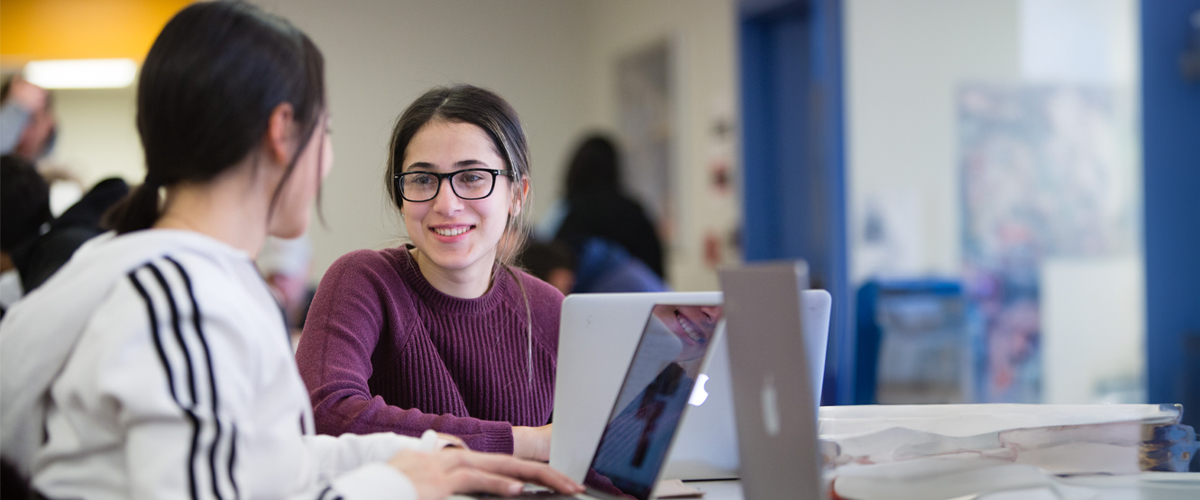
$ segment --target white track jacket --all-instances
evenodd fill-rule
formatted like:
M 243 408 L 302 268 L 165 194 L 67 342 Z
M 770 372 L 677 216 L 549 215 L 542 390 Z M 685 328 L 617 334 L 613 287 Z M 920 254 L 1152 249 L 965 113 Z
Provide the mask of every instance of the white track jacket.
M 122 499 L 379 498 L 416 499 L 411 481 L 382 462 L 403 448 L 433 450 L 437 437 L 431 432 L 420 440 L 391 434 L 315 436 L 309 397 L 296 367 L 281 313 L 249 256 L 219 241 L 188 231 L 144 230 L 117 237 L 106 234 L 87 244 L 50 280 L 11 309 L 0 326 L 0 451 L 48 498 Z

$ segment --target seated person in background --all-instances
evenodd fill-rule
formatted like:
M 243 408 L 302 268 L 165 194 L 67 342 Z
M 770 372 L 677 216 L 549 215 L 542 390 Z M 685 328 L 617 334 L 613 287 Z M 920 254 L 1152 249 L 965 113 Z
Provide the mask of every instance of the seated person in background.
M 312 246 L 310 238 L 306 235 L 289 239 L 268 237 L 256 260 L 256 264 L 279 304 L 287 323 L 294 345 L 297 343 L 313 291 L 308 282 L 311 264 Z
M 385 181 L 412 243 L 401 247 L 348 253 L 333 264 L 320 281 L 295 355 L 313 403 L 318 432 L 335 435 L 387 431 L 416 436 L 429 429 L 459 437 L 472 449 L 547 461 L 562 293 L 512 265 L 526 231 L 524 210 L 530 187 L 527 142 L 515 111 L 501 96 L 477 87 L 463 85 L 429 90 L 402 113 L 393 132 Z
M 0 155 L 14 154 L 31 161 L 35 161 L 48 154 L 54 145 L 56 134 L 56 119 L 53 112 L 53 100 L 50 92 L 25 80 L 18 75 L 0 85 Z
M 531 242 L 522 253 L 519 262 L 534 275 L 550 283 L 564 293 L 615 293 L 668 291 L 669 287 L 643 263 L 630 255 L 618 244 L 599 238 L 588 238 L 576 247 L 558 241 L 549 243 Z
M 620 245 L 631 255 L 645 264 L 661 279 L 665 278 L 663 250 L 655 225 L 650 221 L 641 205 L 622 191 L 619 158 L 616 145 L 606 137 L 598 135 L 587 138 L 579 147 L 568 168 L 566 179 L 566 191 L 567 211 L 554 238 L 581 249 L 589 238 L 601 238 Z
M 49 186 L 30 161 L 11 155 L 0 157 L 0 224 L 0 274 L 0 314 L 23 296 L 26 290 L 22 285 L 23 277 L 16 265 L 15 255 L 40 236 L 43 225 L 51 220 Z
M 137 124 L 147 163 L 146 181 L 112 210 L 116 233 L 88 243 L 54 277 L 12 309 L 0 326 L 0 453 L 22 477 L 30 478 L 38 498 L 139 498 L 440 499 L 458 491 L 513 495 L 530 479 L 572 493 L 582 489 L 548 466 L 501 455 L 444 449 L 432 430 L 419 439 L 393 434 L 315 436 L 311 406 L 288 345 L 278 308 L 252 261 L 267 235 L 292 238 L 304 232 L 320 183 L 332 166 L 322 55 L 309 38 L 286 21 L 244 2 L 215 1 L 190 4 L 168 21 L 145 58 L 138 86 Z
M 50 223 L 49 231 L 13 254 L 13 259 L 20 273 L 23 289 L 28 293 L 42 284 L 67 262 L 76 250 L 88 240 L 105 232 L 102 226 L 102 218 L 106 211 L 129 193 L 129 187 L 124 180 L 115 177 L 101 181 L 78 201 Z
M 558 242 L 544 243 L 531 239 L 526 244 L 517 259 L 517 264 L 534 276 L 545 281 L 553 286 L 565 295 L 571 293 L 575 283 L 575 260 L 569 247 Z
M 646 264 L 630 255 L 623 247 L 611 241 L 600 238 L 588 238 L 576 246 L 575 286 L 572 292 L 579 293 L 661 292 L 670 289 Z

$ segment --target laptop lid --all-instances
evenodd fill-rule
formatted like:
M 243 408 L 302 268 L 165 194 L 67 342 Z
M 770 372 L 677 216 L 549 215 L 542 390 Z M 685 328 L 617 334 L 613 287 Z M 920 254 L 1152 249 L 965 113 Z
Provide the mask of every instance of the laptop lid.
M 719 270 L 719 277 L 725 296 L 729 348 L 737 423 L 743 492 L 746 498 L 790 498 L 806 500 L 822 498 L 817 441 L 817 409 L 804 332 L 803 309 L 796 306 L 801 300 L 802 291 L 808 287 L 807 265 L 803 262 L 749 265 L 737 268 Z
M 714 305 L 722 303 L 721 292 L 665 292 L 659 293 L 573 294 L 564 300 L 560 330 L 555 393 L 555 407 L 549 464 L 575 481 L 582 482 L 641 337 L 652 309 L 657 304 Z M 721 475 L 727 475 L 736 469 L 736 442 L 733 432 L 732 396 L 726 368 L 722 376 L 707 372 L 711 378 L 706 386 L 710 396 L 703 405 L 689 410 L 681 428 L 679 442 L 687 441 L 694 452 L 700 452 L 691 444 L 698 439 L 696 446 L 704 446 L 703 442 L 716 442 L 715 454 L 727 468 Z M 716 437 L 688 433 L 695 424 L 725 429 L 724 434 Z M 723 352 L 719 340 L 709 362 L 717 365 L 716 356 Z M 672 458 L 668 456 L 668 472 L 672 466 Z M 704 423 L 710 421 L 720 422 L 712 425 Z M 665 478 L 680 478 L 665 474 Z
M 600 492 L 627 496 L 641 500 L 648 500 L 661 474 L 672 444 L 703 366 L 724 325 L 722 305 L 656 304 L 651 310 L 593 456 L 584 484 Z

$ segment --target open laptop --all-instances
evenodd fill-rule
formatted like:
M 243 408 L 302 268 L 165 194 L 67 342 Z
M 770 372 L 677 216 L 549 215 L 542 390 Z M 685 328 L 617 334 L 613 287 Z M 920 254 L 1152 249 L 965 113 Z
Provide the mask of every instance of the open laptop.
M 651 308 L 658 303 L 693 304 L 720 304 L 724 298 L 720 292 L 583 294 L 569 296 L 564 303 L 560 332 L 553 435 L 551 442 L 550 465 L 577 481 L 583 481 L 591 458 L 606 423 L 605 417 L 615 399 Z M 720 335 L 713 347 L 694 395 L 663 473 L 665 479 L 708 480 L 738 477 L 739 460 L 726 336 Z M 819 399 L 824 363 L 831 302 L 829 294 L 822 290 L 804 290 L 798 307 L 803 309 L 804 331 L 814 383 L 814 397 Z
M 807 266 L 803 261 L 753 265 L 719 270 L 719 277 L 725 296 L 725 305 L 742 474 L 742 487 L 745 498 L 785 498 L 807 500 L 823 499 L 817 434 L 817 406 L 813 397 L 808 350 L 802 331 L 805 321 L 794 306 L 808 286 Z
M 584 481 L 591 458 L 607 422 L 606 418 L 615 401 L 653 308 L 656 304 L 721 305 L 722 295 L 718 292 L 666 293 L 575 294 L 568 296 L 563 304 L 557 364 L 554 422 L 550 453 L 550 465 L 576 481 Z M 709 378 L 704 390 L 710 394 L 704 405 L 689 409 L 681 430 L 679 442 L 690 440 L 689 428 L 695 424 L 705 428 L 726 426 L 718 439 L 724 441 L 715 464 L 698 464 L 700 469 L 724 469 L 719 473 L 726 476 L 736 470 L 736 441 L 732 431 L 732 397 L 727 372 L 721 378 L 707 372 Z M 710 360 L 723 353 L 724 341 L 718 338 Z M 684 478 L 669 471 L 665 478 Z
M 654 305 L 644 318 L 642 333 L 606 418 L 601 438 L 594 449 L 583 484 L 588 488 L 584 494 L 571 496 L 545 491 L 527 493 L 522 498 L 614 498 L 648 500 L 658 483 L 681 421 L 689 406 L 688 402 L 704 365 L 724 327 L 723 310 L 720 304 L 691 304 L 662 303 Z

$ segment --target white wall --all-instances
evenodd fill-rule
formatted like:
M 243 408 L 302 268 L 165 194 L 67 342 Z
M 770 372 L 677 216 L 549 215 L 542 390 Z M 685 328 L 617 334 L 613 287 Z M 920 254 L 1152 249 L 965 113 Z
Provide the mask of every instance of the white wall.
M 1145 401 L 1144 266 L 1141 258 L 1127 257 L 1095 259 L 1051 259 L 1044 263 L 1040 271 L 1042 286 L 1043 362 L 1044 366 L 1043 395 L 1044 402 L 1057 404 L 1110 403 L 1139 403 Z
M 56 143 L 51 155 L 43 161 L 43 165 L 68 170 L 75 174 L 86 188 L 107 177 L 118 176 L 132 183 L 139 183 L 145 176 L 144 158 L 135 124 L 136 104 L 136 88 L 132 87 L 121 89 L 87 89 L 57 90 L 53 92 L 56 112 L 58 119 Z
M 860 219 L 867 203 L 910 208 L 920 218 L 910 222 L 912 229 L 923 233 L 911 239 L 915 246 L 903 263 L 887 266 L 893 274 L 958 276 L 961 266 L 961 244 L 955 96 L 959 84 L 972 81 L 1016 82 L 1019 78 L 1017 0 L 847 0 L 845 4 L 845 85 L 848 230 L 851 281 L 857 284 L 877 270 L 876 256 L 862 253 Z

